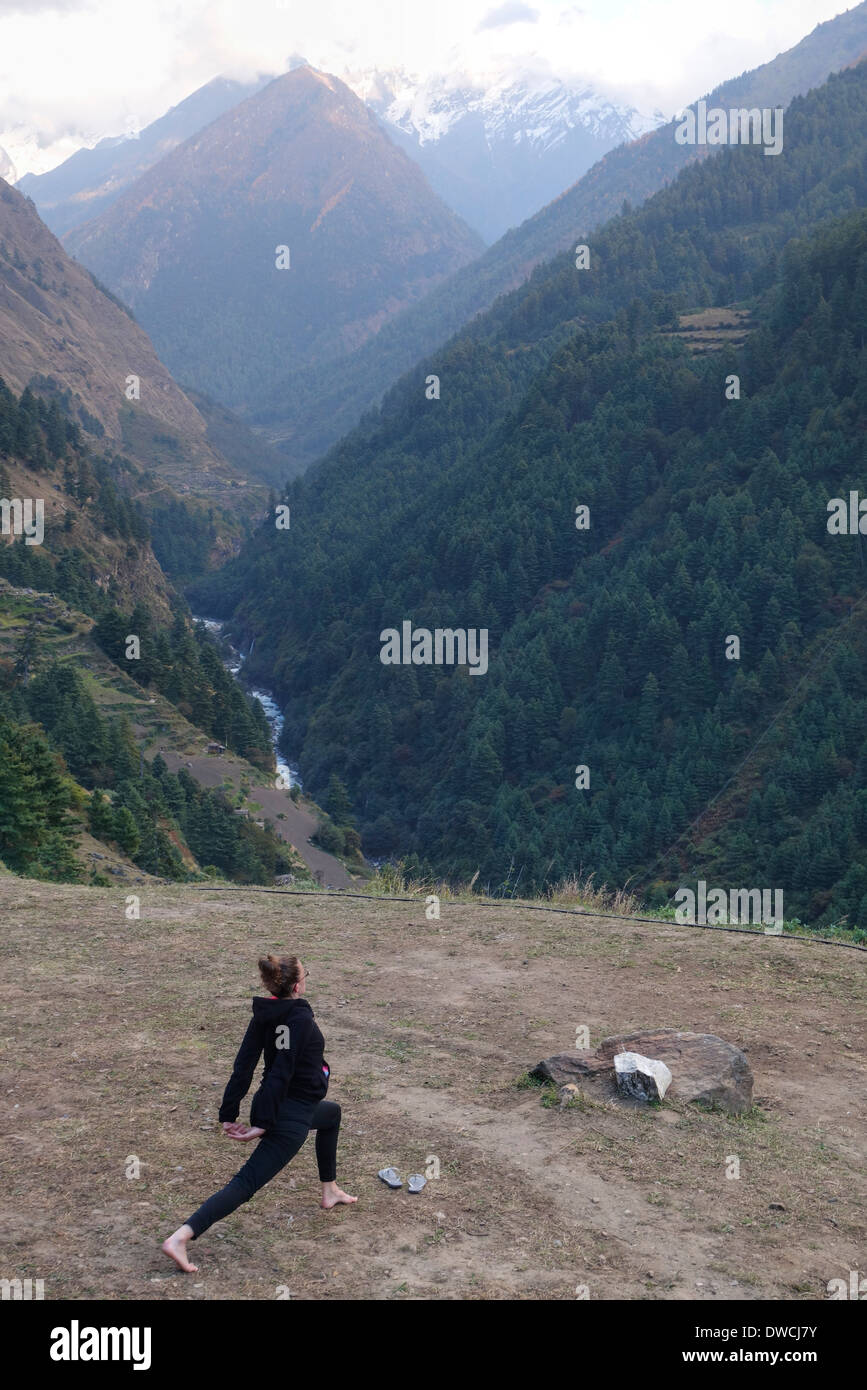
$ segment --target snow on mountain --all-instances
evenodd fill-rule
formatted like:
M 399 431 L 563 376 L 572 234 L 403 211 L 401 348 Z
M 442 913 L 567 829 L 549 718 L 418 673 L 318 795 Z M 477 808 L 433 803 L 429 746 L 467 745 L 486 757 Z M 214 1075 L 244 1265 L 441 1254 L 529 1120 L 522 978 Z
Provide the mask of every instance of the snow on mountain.
M 564 139 L 568 131 L 579 125 L 596 137 L 606 138 L 611 134 L 632 139 L 659 124 L 662 118 L 649 118 L 628 107 L 618 107 L 587 86 L 569 86 L 559 78 L 503 77 L 488 87 L 470 86 L 455 87 L 448 77 L 438 76 L 419 82 L 400 72 L 383 78 L 384 92 L 392 98 L 386 102 L 372 94 L 366 99 L 380 117 L 406 133 L 415 133 L 420 146 L 440 140 L 456 123 L 475 113 L 481 117 L 488 141 L 511 139 L 517 144 L 526 139 L 544 149 L 551 148 Z
M 436 75 L 423 79 L 399 70 L 347 74 L 344 79 L 374 111 L 391 137 L 421 164 L 435 190 L 490 242 L 564 191 L 611 148 L 651 130 L 666 120 L 659 111 L 650 117 L 627 105 L 618 105 L 582 81 L 568 81 L 548 73 L 505 73 L 484 82 L 455 75 Z

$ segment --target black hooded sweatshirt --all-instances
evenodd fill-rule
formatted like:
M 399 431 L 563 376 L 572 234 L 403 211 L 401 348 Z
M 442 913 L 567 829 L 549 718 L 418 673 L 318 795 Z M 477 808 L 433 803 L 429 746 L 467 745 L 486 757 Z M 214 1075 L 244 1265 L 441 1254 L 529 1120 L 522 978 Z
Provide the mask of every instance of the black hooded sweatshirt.
M 249 1089 L 260 1055 L 264 1052 L 264 1069 L 261 1085 L 252 1099 L 250 1117 L 252 1126 L 268 1129 L 275 1123 L 278 1108 L 284 1099 L 290 1098 L 314 1104 L 323 1099 L 327 1093 L 330 1070 L 323 1057 L 324 1041 L 309 1004 L 304 998 L 282 999 L 256 997 L 252 1001 L 253 1015 L 235 1061 L 232 1075 L 225 1090 L 219 1114 L 219 1122 L 236 1121 L 241 1101 Z

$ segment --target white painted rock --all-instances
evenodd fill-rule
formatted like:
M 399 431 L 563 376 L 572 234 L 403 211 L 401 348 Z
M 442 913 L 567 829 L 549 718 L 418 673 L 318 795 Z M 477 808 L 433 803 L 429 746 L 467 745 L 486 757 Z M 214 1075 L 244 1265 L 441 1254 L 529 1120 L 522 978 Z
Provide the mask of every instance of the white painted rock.
M 649 1101 L 663 1098 L 672 1080 L 672 1074 L 665 1062 L 648 1058 L 638 1053 L 626 1051 L 615 1055 L 614 1062 L 617 1085 L 622 1092 L 634 1098 Z

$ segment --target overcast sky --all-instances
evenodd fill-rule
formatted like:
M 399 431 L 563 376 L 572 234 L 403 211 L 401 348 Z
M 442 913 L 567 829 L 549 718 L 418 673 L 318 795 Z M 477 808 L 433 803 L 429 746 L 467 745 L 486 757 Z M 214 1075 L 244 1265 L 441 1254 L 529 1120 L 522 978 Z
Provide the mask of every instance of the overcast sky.
M 667 116 L 728 77 L 767 61 L 794 44 L 820 22 L 850 7 L 844 0 L 737 0 L 700 4 L 695 0 L 513 0 L 235 0 L 0 0 L 0 142 L 15 163 L 18 176 L 51 168 L 86 142 L 139 129 L 219 73 L 242 77 L 285 70 L 292 54 L 301 54 L 316 67 L 342 75 L 348 70 L 402 68 L 421 75 L 459 71 L 477 79 L 524 63 L 562 75 L 585 77 L 605 95 L 626 100 L 648 113 L 660 108 Z

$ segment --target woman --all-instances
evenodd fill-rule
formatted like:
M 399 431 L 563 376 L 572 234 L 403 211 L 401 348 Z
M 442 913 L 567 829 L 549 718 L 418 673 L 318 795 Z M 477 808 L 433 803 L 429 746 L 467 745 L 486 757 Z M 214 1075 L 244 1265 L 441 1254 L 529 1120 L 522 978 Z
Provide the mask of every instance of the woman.
M 336 1155 L 341 1114 L 340 1105 L 325 1100 L 330 1072 L 323 1056 L 324 1041 L 308 1002 L 303 997 L 308 973 L 296 956 L 267 956 L 258 961 L 262 982 L 271 992 L 270 999 L 253 998 L 253 1015 L 235 1062 L 219 1113 L 225 1134 L 241 1142 L 262 1139 L 252 1156 L 228 1184 L 202 1204 L 189 1220 L 164 1242 L 162 1249 L 184 1272 L 199 1272 L 187 1259 L 186 1244 L 249 1199 L 295 1157 L 312 1128 L 316 1130 L 316 1150 L 324 1209 L 358 1200 L 336 1186 Z M 251 1127 L 237 1121 L 240 1102 L 248 1091 L 256 1065 L 263 1050 L 265 1062 L 262 1082 L 251 1103 Z

